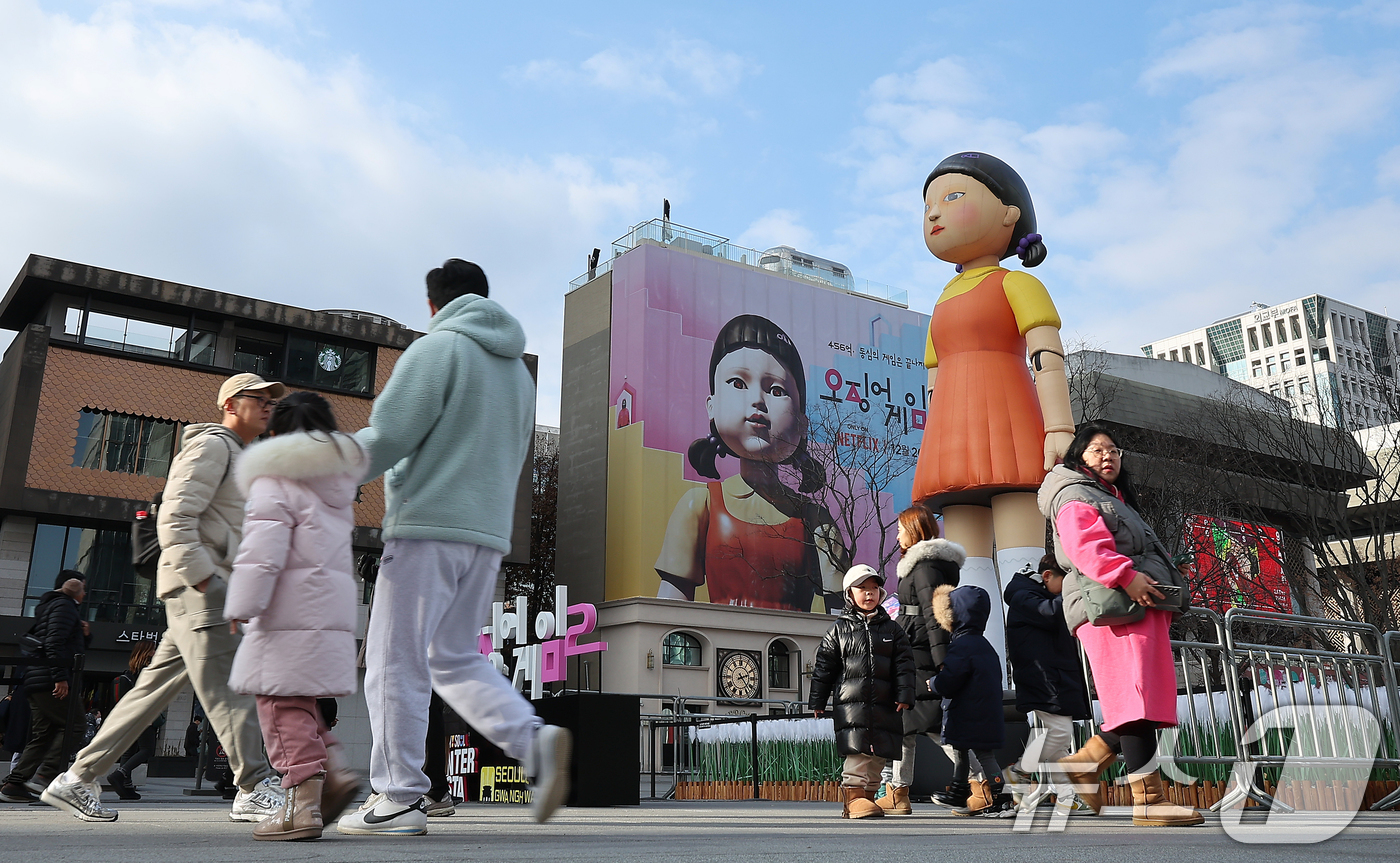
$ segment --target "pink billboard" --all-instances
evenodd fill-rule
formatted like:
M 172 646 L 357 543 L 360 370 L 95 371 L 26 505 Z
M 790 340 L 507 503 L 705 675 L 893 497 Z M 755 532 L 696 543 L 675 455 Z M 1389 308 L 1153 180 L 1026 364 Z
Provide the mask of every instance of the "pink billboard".
M 819 612 L 840 607 L 840 578 L 853 563 L 867 563 L 893 576 L 895 516 L 907 506 L 928 404 L 923 356 L 929 317 L 893 304 L 746 265 L 644 243 L 614 261 L 612 272 L 607 599 L 647 596 L 745 606 Z

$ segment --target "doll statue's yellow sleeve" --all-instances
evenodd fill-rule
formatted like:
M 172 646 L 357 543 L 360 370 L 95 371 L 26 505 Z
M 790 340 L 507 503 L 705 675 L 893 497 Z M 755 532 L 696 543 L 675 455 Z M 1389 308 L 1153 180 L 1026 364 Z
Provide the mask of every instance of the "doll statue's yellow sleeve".
M 929 331 L 926 340 L 926 345 L 924 363 L 925 368 L 930 369 L 935 369 L 938 364 L 937 355 L 932 336 L 932 328 L 930 323 Z
M 1003 281 L 1003 289 L 1014 314 L 1019 332 L 1023 336 L 1034 328 L 1042 326 L 1061 327 L 1061 320 L 1047 290 L 1036 277 L 1025 272 L 1012 270 L 1007 272 Z M 930 367 L 926 354 L 925 366 Z M 932 350 L 931 341 L 928 350 Z

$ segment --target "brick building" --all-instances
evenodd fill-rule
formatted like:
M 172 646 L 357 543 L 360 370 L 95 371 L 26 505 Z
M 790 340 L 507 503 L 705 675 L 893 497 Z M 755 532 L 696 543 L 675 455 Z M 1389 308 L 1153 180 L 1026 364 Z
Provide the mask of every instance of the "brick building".
M 0 365 L 0 646 L 13 645 L 30 625 L 34 607 L 62 567 L 87 571 L 89 590 L 84 609 L 94 635 L 87 662 L 95 682 L 124 669 L 131 644 L 164 630 L 164 612 L 150 581 L 135 574 L 130 560 L 130 523 L 136 511 L 162 488 L 184 424 L 219 420 L 215 399 L 221 381 L 246 370 L 327 397 L 342 428 L 350 432 L 366 425 L 375 395 L 383 388 L 403 350 L 420 335 L 396 322 L 364 312 L 315 311 L 38 256 L 29 256 L 0 305 L 0 327 L 19 332 Z M 381 546 L 379 528 L 384 509 L 382 479 L 364 485 L 357 503 L 353 544 L 361 562 L 372 566 Z M 530 491 L 527 459 L 517 509 L 514 562 L 528 562 Z M 171 735 L 182 735 L 188 713 L 167 725 Z

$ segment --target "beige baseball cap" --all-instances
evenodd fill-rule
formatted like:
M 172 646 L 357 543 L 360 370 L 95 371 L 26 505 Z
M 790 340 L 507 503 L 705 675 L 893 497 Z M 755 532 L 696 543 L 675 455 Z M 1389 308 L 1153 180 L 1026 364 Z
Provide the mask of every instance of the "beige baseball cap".
M 232 397 L 245 392 L 257 392 L 275 400 L 280 399 L 286 394 L 286 388 L 281 382 L 268 382 L 256 374 L 248 373 L 241 373 L 227 379 L 220 387 L 216 404 L 220 408 Z

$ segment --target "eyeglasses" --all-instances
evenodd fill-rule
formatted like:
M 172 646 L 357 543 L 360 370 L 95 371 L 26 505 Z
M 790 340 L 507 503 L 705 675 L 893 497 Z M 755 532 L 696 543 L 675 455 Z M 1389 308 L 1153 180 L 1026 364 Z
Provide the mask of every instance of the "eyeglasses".
M 279 402 L 277 400 L 262 396 L 240 393 L 234 397 L 256 400 L 260 407 L 268 408 L 277 406 Z
M 1123 450 L 1115 447 L 1110 449 L 1106 449 L 1098 446 L 1087 447 L 1084 453 L 1096 455 L 1101 458 L 1110 458 L 1121 459 L 1124 454 Z

